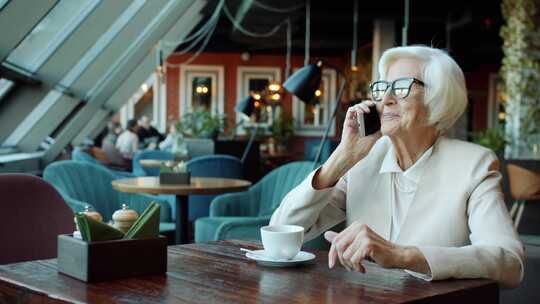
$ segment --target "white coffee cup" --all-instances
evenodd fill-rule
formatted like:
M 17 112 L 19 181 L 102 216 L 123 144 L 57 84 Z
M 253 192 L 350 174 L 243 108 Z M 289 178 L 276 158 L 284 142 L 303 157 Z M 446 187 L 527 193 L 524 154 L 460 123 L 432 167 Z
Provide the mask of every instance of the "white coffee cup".
M 304 228 L 296 225 L 275 225 L 271 226 L 265 226 L 260 228 L 262 242 L 264 247 L 265 255 L 274 259 L 291 259 L 295 257 L 300 250 L 303 243 L 304 233 Z

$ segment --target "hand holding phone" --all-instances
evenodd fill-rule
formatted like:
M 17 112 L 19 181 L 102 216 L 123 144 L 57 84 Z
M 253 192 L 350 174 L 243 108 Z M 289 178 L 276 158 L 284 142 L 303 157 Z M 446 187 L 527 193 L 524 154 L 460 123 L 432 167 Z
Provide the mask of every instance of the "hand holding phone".
M 368 113 L 364 113 L 363 115 L 358 115 L 357 118 L 359 127 L 359 131 L 361 136 L 368 136 L 377 132 L 381 129 L 380 117 L 377 110 L 375 106 L 371 106 Z

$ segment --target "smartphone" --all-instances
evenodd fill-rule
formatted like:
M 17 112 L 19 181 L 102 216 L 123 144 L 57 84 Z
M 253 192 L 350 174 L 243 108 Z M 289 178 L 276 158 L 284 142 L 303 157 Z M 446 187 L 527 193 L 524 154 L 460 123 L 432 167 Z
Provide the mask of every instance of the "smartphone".
M 369 113 L 366 113 L 362 115 L 357 116 L 358 120 L 360 135 L 363 136 L 367 136 L 377 132 L 381 129 L 380 117 L 375 106 L 372 106 Z

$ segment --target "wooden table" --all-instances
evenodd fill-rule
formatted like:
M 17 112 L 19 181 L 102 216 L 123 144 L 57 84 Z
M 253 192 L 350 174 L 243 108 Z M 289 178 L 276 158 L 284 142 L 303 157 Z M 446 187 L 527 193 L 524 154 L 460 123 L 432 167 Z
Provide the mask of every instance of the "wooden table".
M 160 184 L 159 177 L 140 177 L 136 178 L 121 179 L 112 181 L 112 187 L 120 192 L 137 193 L 166 194 L 172 194 L 176 195 L 176 217 L 175 221 L 176 227 L 176 244 L 184 244 L 188 242 L 188 199 L 189 195 L 212 195 L 246 190 L 251 186 L 251 182 L 239 179 L 219 178 L 214 178 L 192 177 L 190 185 L 182 185 Z
M 356 303 L 498 303 L 498 287 L 495 282 L 487 280 L 456 280 L 427 282 L 414 278 L 399 270 L 388 270 L 365 261 L 366 273 L 348 272 L 341 267 L 329 270 L 327 266 L 327 252 L 317 252 L 317 258 L 313 264 L 295 268 L 264 268 L 245 258 L 239 247 L 258 248 L 256 244 L 230 241 L 205 244 L 193 244 L 168 247 L 168 273 L 162 276 L 150 276 L 88 284 L 57 273 L 56 260 L 44 260 L 0 266 L 0 303 L 63 303 L 67 302 L 86 303 Z

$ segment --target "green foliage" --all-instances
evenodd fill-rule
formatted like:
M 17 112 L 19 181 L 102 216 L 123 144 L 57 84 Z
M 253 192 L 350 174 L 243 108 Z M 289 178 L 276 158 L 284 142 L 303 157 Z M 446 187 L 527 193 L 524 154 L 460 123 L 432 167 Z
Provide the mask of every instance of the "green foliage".
M 294 121 L 291 115 L 284 115 L 281 117 L 276 118 L 270 128 L 272 136 L 275 141 L 277 145 L 287 146 L 290 139 L 294 134 Z
M 212 138 L 216 138 L 219 133 L 224 131 L 226 124 L 226 119 L 225 115 L 212 115 L 210 112 L 203 108 L 195 108 L 192 112 L 184 115 L 177 124 L 177 130 L 185 136 L 193 137 Z
M 507 132 L 512 138 L 511 150 L 516 149 L 520 153 L 518 148 L 525 143 L 532 144 L 530 141 L 536 138 L 535 134 L 540 134 L 540 76 L 540 61 L 537 56 L 540 52 L 539 35 L 540 23 L 538 7 L 538 1 L 532 0 L 502 0 L 501 9 L 505 22 L 500 31 L 500 35 L 503 40 L 502 48 L 504 55 L 500 72 L 504 87 L 503 91 L 508 98 L 505 106 L 507 114 Z
M 497 128 L 488 128 L 482 131 L 472 133 L 473 142 L 477 144 L 481 145 L 494 151 L 497 155 L 501 155 L 504 153 L 505 145 L 509 143 L 505 135 L 504 130 L 501 126 Z

